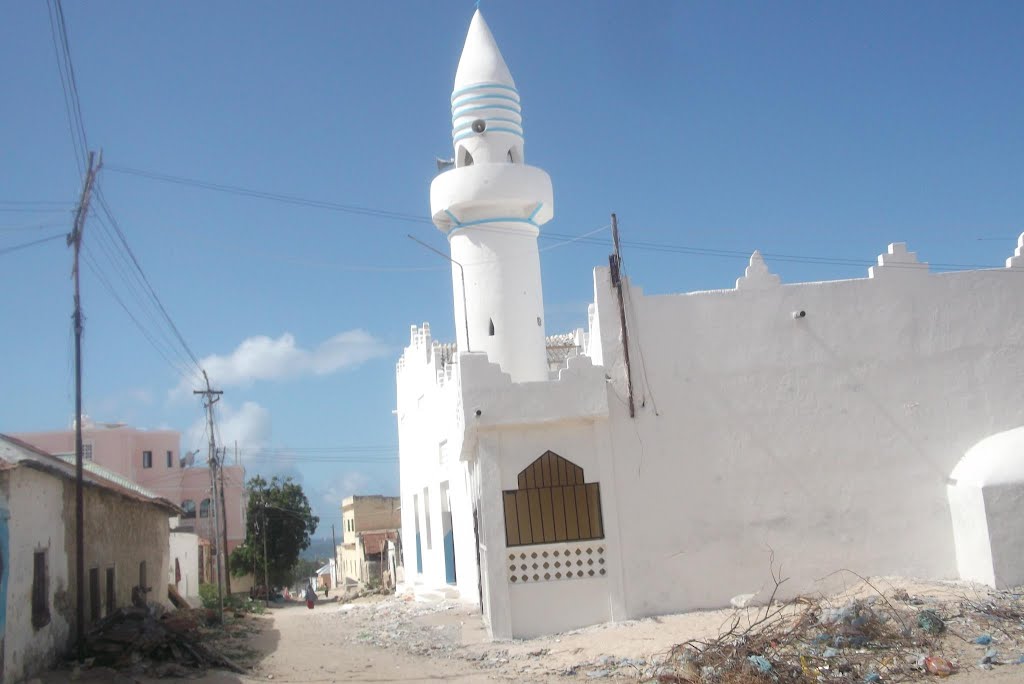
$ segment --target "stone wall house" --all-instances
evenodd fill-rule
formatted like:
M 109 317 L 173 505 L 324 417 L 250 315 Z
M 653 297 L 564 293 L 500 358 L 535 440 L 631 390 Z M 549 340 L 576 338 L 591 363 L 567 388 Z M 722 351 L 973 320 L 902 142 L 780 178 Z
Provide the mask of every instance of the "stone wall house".
M 76 635 L 75 466 L 17 439 L 0 434 L 0 602 L 0 637 L 2 652 L 0 681 L 18 681 L 50 666 L 73 646 Z M 148 601 L 166 604 L 169 557 L 169 518 L 181 512 L 175 504 L 138 488 L 128 488 L 86 469 L 83 474 L 85 575 L 85 613 L 86 627 L 119 607 L 130 604 L 134 586 L 146 586 Z
M 181 453 L 181 433 L 171 430 L 143 430 L 119 423 L 99 423 L 83 420 L 83 446 L 85 459 L 119 475 L 181 506 L 184 512 L 179 527 L 192 529 L 202 538 L 212 540 L 215 533 L 210 470 L 204 462 L 196 463 L 196 453 Z M 244 466 L 224 463 L 224 488 L 227 525 L 227 544 L 229 552 L 244 542 L 247 499 Z M 68 430 L 16 433 L 15 437 L 53 454 L 74 456 L 75 430 Z M 221 514 L 217 511 L 218 525 Z

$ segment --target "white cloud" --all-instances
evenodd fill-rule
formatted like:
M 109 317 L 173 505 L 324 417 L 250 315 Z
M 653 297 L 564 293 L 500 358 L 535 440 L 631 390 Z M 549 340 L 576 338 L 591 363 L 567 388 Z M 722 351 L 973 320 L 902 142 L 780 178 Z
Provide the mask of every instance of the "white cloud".
M 304 376 L 330 374 L 388 354 L 393 350 L 364 330 L 356 329 L 337 334 L 310 350 L 297 346 L 295 336 L 286 332 L 276 339 L 262 335 L 246 338 L 229 356 L 211 355 L 200 360 L 200 366 L 206 370 L 212 384 L 219 387 L 251 385 L 254 381 L 291 379 Z M 180 383 L 173 393 L 179 395 L 190 394 L 193 388 L 200 386 L 197 378 Z
M 222 402 L 216 403 L 216 425 L 219 445 L 228 447 L 229 455 L 228 462 L 232 462 L 231 450 L 236 442 L 240 448 L 251 451 L 263 448 L 271 442 L 271 419 L 269 410 L 254 402 L 248 401 L 236 410 L 229 404 Z M 185 438 L 186 450 L 198 449 L 202 458 L 206 456 L 209 438 L 205 416 L 196 420 L 187 431 Z

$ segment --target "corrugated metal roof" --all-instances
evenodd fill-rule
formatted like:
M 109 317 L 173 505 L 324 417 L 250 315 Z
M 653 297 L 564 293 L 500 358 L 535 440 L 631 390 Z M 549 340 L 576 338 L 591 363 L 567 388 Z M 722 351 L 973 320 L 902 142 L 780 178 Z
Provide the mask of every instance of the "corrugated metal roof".
M 160 498 L 160 495 L 150 490 L 145 488 L 122 475 L 90 461 L 83 461 L 83 468 L 87 471 L 112 482 L 125 488 L 152 499 Z M 56 457 L 73 466 L 75 461 L 75 455 L 71 454 L 60 454 Z

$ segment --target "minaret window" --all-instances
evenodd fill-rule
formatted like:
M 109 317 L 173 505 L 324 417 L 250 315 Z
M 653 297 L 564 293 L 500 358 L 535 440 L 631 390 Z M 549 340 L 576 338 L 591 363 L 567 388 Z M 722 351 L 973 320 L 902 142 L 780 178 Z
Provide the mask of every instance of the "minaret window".
M 457 167 L 473 166 L 474 161 L 473 157 L 469 151 L 465 147 L 460 147 L 457 157 Z
M 495 327 L 493 321 L 493 319 L 489 319 L 489 329 L 488 333 L 490 337 L 495 335 Z
M 507 161 L 510 163 L 514 163 L 513 155 L 511 150 L 510 148 L 507 154 Z

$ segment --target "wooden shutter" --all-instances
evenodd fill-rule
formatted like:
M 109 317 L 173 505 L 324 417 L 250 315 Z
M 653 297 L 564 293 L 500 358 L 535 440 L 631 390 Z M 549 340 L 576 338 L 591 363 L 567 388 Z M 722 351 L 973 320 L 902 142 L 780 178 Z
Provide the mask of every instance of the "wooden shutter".
M 518 489 L 503 491 L 506 539 L 507 546 L 590 540 L 604 538 L 599 483 L 585 483 L 583 469 L 551 451 L 547 451 L 518 475 Z

